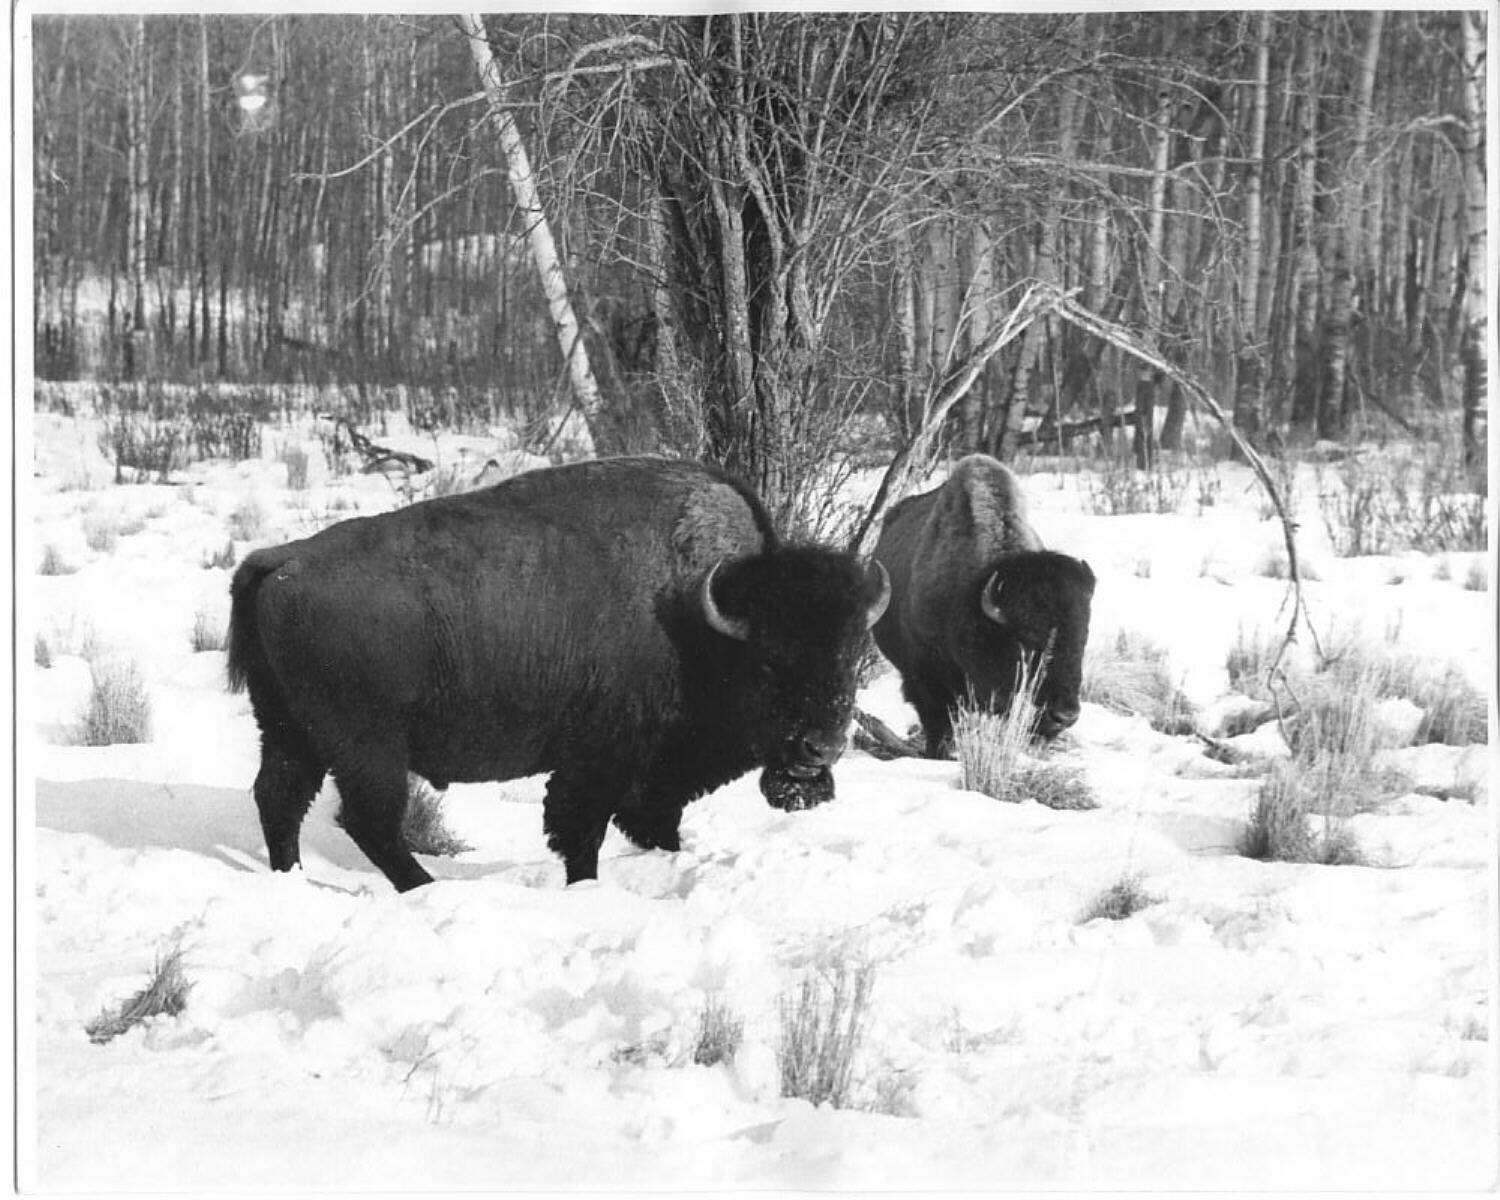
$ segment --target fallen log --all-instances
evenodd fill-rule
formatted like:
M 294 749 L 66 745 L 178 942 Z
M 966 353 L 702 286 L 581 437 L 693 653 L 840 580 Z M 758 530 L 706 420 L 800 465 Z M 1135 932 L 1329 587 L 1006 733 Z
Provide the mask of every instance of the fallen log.
M 923 757 L 923 751 L 915 741 L 900 736 L 881 720 L 857 707 L 854 711 L 854 720 L 859 727 L 854 736 L 855 746 L 885 761 L 900 757 Z

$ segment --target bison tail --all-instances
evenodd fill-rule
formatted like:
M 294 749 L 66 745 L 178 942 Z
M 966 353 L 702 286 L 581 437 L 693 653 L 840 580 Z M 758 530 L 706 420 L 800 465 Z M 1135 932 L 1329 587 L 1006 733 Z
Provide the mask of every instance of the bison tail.
M 273 551 L 262 550 L 248 555 L 235 572 L 231 584 L 231 612 L 227 641 L 227 681 L 230 692 L 242 692 L 265 664 L 255 612 L 255 599 L 263 578 L 281 564 L 282 558 Z

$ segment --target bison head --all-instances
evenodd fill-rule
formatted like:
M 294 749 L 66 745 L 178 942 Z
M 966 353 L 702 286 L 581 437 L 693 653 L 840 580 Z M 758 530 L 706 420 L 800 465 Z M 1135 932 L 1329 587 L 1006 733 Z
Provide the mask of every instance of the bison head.
M 1050 739 L 1074 723 L 1079 714 L 1079 693 L 1095 578 L 1087 563 L 1055 552 L 1040 551 L 1007 555 L 978 579 L 968 634 L 975 643 L 966 655 L 968 680 L 979 701 L 1005 712 L 1016 689 L 1017 671 L 1024 664 L 1032 676 L 1042 671 L 1036 698 L 1038 709 L 1037 734 Z
M 833 797 L 830 767 L 843 753 L 857 685 L 857 670 L 871 628 L 889 603 L 890 581 L 878 563 L 868 572 L 850 555 L 814 548 L 794 546 L 716 565 L 703 579 L 698 597 L 707 626 L 733 643 L 723 695 L 742 738 L 765 769 L 760 787 L 771 805 L 789 810 L 811 807 Z

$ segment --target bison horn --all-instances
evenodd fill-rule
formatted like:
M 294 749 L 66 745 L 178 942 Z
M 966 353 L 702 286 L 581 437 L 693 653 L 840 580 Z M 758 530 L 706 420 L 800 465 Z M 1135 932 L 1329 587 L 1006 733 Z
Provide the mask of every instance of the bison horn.
M 1005 615 L 999 604 L 999 600 L 1002 584 L 997 571 L 986 582 L 981 592 L 980 600 L 981 608 L 985 616 L 997 624 L 1002 625 L 1006 623 Z
M 718 606 L 713 595 L 713 582 L 720 563 L 716 562 L 706 575 L 701 586 L 701 604 L 705 618 L 709 626 L 723 635 L 739 641 L 748 641 L 750 636 L 749 623 L 743 619 L 727 616 Z
M 866 628 L 872 628 L 879 621 L 887 609 L 891 596 L 891 583 L 889 575 L 883 564 L 876 560 L 872 564 L 878 574 L 879 582 L 879 594 L 873 602 L 867 614 L 866 621 Z

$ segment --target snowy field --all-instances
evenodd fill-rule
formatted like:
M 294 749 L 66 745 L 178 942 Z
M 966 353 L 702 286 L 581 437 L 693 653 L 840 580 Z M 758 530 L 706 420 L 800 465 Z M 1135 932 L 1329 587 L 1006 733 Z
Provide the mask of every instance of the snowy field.
M 227 620 L 229 570 L 204 565 L 237 531 L 236 554 L 397 502 L 383 479 L 320 472 L 292 491 L 269 432 L 262 460 L 194 465 L 173 485 L 112 486 L 89 431 L 38 413 L 35 479 L 21 479 L 20 648 L 42 635 L 52 665 L 20 669 L 22 1181 L 48 1189 L 471 1188 L 1476 1188 L 1496 1175 L 1496 830 L 1487 747 L 1424 746 L 1392 751 L 1414 790 L 1351 823 L 1371 865 L 1335 867 L 1252 861 L 1234 851 L 1259 783 L 1203 756 L 1201 744 L 1089 703 L 1062 752 L 1081 763 L 1101 803 L 1091 812 L 1002 803 L 960 788 L 957 763 L 844 756 L 833 803 L 803 814 L 771 810 L 750 775 L 687 809 L 680 853 L 637 852 L 611 829 L 596 884 L 569 888 L 542 838 L 542 778 L 449 790 L 447 822 L 473 849 L 423 862 L 439 882 L 398 897 L 332 821 L 338 798 L 328 783 L 303 828 L 304 874 L 270 875 L 251 796 L 258 747 L 246 696 L 225 693 L 223 653 L 191 648 L 194 622 Z M 1025 480 L 1037 528 L 1051 546 L 1087 558 L 1099 577 L 1092 640 L 1136 630 L 1165 645 L 1189 699 L 1207 713 L 1230 692 L 1224 658 L 1239 629 L 1281 629 L 1286 585 L 1263 572 L 1281 537 L 1247 471 L 1222 466 L 1217 502 L 1200 515 L 1087 516 L 1076 476 L 1034 473 Z M 1463 586 L 1475 554 L 1337 559 L 1326 546 L 1310 478 L 1300 488 L 1313 627 L 1386 638 L 1494 686 L 1491 594 Z M 874 964 L 876 982 L 850 1108 L 837 1109 L 779 1095 L 778 1003 L 808 971 L 837 960 Z M 138 662 L 154 709 L 149 743 L 95 747 L 68 744 L 90 687 L 88 653 Z M 144 986 L 157 956 L 180 944 L 191 989 L 185 1008 L 98 1046 L 84 1026 Z M 743 1018 L 744 1040 L 731 1063 L 693 1065 L 698 1019 L 712 997 Z M 1157 902 L 1124 920 L 1081 919 L 1100 892 L 1132 873 Z M 914 719 L 888 669 L 861 695 L 861 705 L 903 731 Z M 1471 799 L 1433 798 L 1463 776 Z M 34 573 L 50 547 L 66 573 Z

